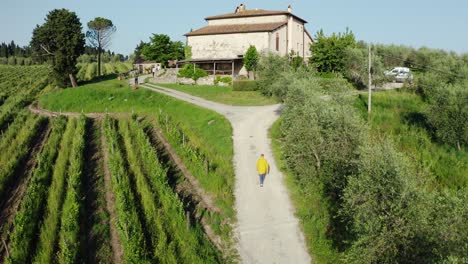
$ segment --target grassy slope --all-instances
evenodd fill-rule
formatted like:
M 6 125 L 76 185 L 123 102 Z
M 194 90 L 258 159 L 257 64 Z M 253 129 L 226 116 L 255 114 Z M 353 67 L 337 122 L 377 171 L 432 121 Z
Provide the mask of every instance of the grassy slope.
M 233 91 L 231 86 L 222 87 L 222 86 L 193 85 L 164 84 L 158 84 L 161 86 L 177 90 L 183 92 L 209 100 L 229 105 L 243 106 L 268 105 L 278 103 L 275 99 L 261 95 L 259 91 Z
M 228 121 L 220 115 L 212 111 L 157 93 L 143 89 L 132 91 L 126 82 L 115 80 L 85 85 L 75 89 L 66 89 L 44 95 L 39 100 L 39 106 L 55 111 L 88 112 L 134 112 L 138 114 L 155 117 L 160 113 L 169 115 L 175 122 L 179 124 L 192 140 L 200 141 L 198 145 L 204 146 L 205 151 L 227 161 L 232 161 L 233 157 L 232 129 Z M 225 217 L 234 218 L 233 206 L 234 202 L 233 190 L 234 186 L 234 170 L 231 162 L 227 162 L 223 165 L 229 173 L 223 176 L 228 179 L 228 184 L 220 185 L 213 180 L 209 181 L 205 180 L 206 177 L 200 176 L 199 180 L 203 188 L 217 199 L 217 203 L 225 213 Z
M 371 129 L 376 135 L 389 136 L 395 141 L 399 149 L 408 155 L 419 168 L 421 170 L 427 170 L 429 177 L 430 185 L 435 188 L 442 187 L 447 187 L 451 189 L 457 189 L 466 186 L 468 182 L 468 155 L 466 150 L 458 151 L 451 147 L 443 144 L 435 143 L 428 131 L 426 127 L 428 126 L 424 113 L 427 106 L 417 95 L 408 92 L 400 91 L 386 91 L 386 92 L 373 93 L 372 104 Z M 361 96 L 356 101 L 356 107 L 361 110 L 363 117 L 367 118 L 367 96 Z
M 95 112 L 110 112 L 127 113 L 133 111 L 138 114 L 156 114 L 161 110 L 170 113 L 178 122 L 185 122 L 200 135 L 204 135 L 210 145 L 224 155 L 228 155 L 233 153 L 232 146 L 232 129 L 228 121 L 218 114 L 212 111 L 157 93 L 143 89 L 132 91 L 127 83 L 123 81 L 113 80 L 98 83 L 85 85 L 75 89 L 66 89 L 44 95 L 39 100 L 40 107 L 54 111 L 59 111 L 82 112 L 86 113 Z M 206 124 L 210 121 L 210 126 Z

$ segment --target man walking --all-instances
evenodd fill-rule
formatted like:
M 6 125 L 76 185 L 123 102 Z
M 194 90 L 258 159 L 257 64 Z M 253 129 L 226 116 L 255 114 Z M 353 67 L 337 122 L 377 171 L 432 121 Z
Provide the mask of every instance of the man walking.
M 269 174 L 270 168 L 270 167 L 267 161 L 264 157 L 264 154 L 261 154 L 260 158 L 258 160 L 256 165 L 260 180 L 260 187 L 263 187 L 263 184 L 266 174 Z
M 134 82 L 135 86 L 138 85 L 138 71 L 135 71 Z

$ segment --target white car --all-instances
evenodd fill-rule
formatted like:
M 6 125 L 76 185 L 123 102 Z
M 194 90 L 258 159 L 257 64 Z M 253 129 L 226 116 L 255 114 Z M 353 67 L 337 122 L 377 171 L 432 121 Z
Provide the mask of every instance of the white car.
M 413 75 L 408 67 L 396 67 L 389 71 L 384 71 L 384 73 L 386 76 L 393 77 L 396 82 L 404 82 L 408 80 L 409 81 L 413 80 Z

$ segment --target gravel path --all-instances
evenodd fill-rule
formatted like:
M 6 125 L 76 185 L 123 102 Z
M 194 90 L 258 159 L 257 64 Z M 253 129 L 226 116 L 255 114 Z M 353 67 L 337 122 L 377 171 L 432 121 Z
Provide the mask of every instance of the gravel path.
M 146 84 L 141 87 L 177 98 L 215 111 L 223 115 L 231 122 L 233 129 L 234 155 L 234 162 L 236 178 L 235 194 L 238 223 L 236 227 L 236 233 L 238 241 L 238 249 L 243 263 L 310 263 L 311 259 L 307 252 L 303 236 L 286 188 L 284 184 L 283 177 L 274 160 L 268 136 L 268 130 L 280 114 L 281 105 L 260 106 L 252 107 L 230 106 L 210 101 L 184 93 L 150 84 Z M 266 178 L 264 187 L 259 187 L 259 182 L 256 170 L 256 161 L 263 152 L 271 167 L 270 173 Z

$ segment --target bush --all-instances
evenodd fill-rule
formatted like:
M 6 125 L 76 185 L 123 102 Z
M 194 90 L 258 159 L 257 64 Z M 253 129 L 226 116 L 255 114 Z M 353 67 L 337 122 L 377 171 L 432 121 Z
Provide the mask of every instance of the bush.
M 344 69 L 342 70 L 343 76 L 356 86 L 355 87 L 362 89 L 368 87 L 368 45 L 364 45 L 361 47 L 347 47 L 345 50 Z M 375 86 L 379 86 L 386 82 L 392 81 L 394 78 L 388 79 L 383 73 L 385 68 L 382 62 L 383 59 L 376 52 L 374 47 L 372 47 L 372 84 Z
M 232 83 L 232 78 L 228 76 L 223 76 L 225 77 L 220 76 L 216 76 L 215 81 L 214 79 L 214 84 L 217 85 L 221 82 L 221 83 L 225 83 L 229 85 L 233 84 Z
M 258 81 L 252 80 L 237 80 L 233 82 L 233 91 L 254 91 L 258 90 Z
M 347 86 L 341 87 L 340 80 L 336 81 L 332 85 L 331 81 L 324 82 L 321 78 L 309 74 L 305 71 L 299 71 L 295 73 L 289 73 L 284 75 L 279 84 L 275 83 L 274 86 L 282 87 L 286 84 L 287 95 L 285 99 L 286 108 L 283 115 L 282 130 L 284 134 L 284 155 L 288 166 L 293 173 L 295 181 L 305 190 L 309 189 L 318 190 L 326 204 L 327 213 L 334 217 L 330 219 L 319 212 L 310 212 L 306 219 L 315 219 L 311 221 L 325 222 L 327 238 L 340 248 L 344 246 L 345 242 L 350 239 L 346 219 L 341 218 L 337 213 L 340 209 L 342 192 L 346 185 L 347 177 L 354 174 L 357 170 L 356 163 L 360 158 L 356 150 L 364 143 L 366 128 L 362 121 L 345 97 L 338 95 L 340 90 L 347 90 Z M 323 95 L 327 95 L 328 99 L 323 99 Z M 337 88 L 331 89 L 326 84 Z
M 291 63 L 291 65 L 293 69 L 297 69 L 303 66 L 304 66 L 304 62 L 303 58 L 298 55 L 296 55 L 292 58 Z
M 186 64 L 179 70 L 178 75 L 178 77 L 189 78 L 190 78 L 196 81 L 197 80 L 202 77 L 208 76 L 208 73 L 202 69 L 197 66 L 195 66 L 192 64 Z
M 287 71 L 291 68 L 287 57 L 282 57 L 278 55 L 271 53 L 264 53 L 259 57 L 256 72 L 259 81 L 258 85 L 258 89 L 265 95 L 269 96 L 274 95 L 270 88 L 273 83 L 280 77 L 279 73 Z
M 278 76 L 270 88 L 275 94 L 281 89 L 286 92 L 284 111 L 281 124 L 283 155 L 298 191 L 302 195 L 298 209 L 308 239 L 315 254 L 318 247 L 329 243 L 331 252 L 342 257 L 345 263 L 437 263 L 447 261 L 463 263 L 466 258 L 463 254 L 466 249 L 466 218 L 468 211 L 462 204 L 466 202 L 466 189 L 457 190 L 453 193 L 442 193 L 426 190 L 424 183 L 417 180 L 428 178 L 423 173 L 416 170 L 409 159 L 398 152 L 389 140 L 383 139 L 375 140 L 366 125 L 353 108 L 349 97 L 343 96 L 350 86 L 344 79 L 322 78 L 308 72 L 299 70 L 285 72 Z M 467 101 L 463 97 L 459 95 L 460 101 Z M 438 103 L 438 105 L 450 105 L 447 103 Z M 459 120 L 462 125 L 468 121 Z
M 248 72 L 255 71 L 257 64 L 258 58 L 258 54 L 257 50 L 255 46 L 251 45 L 246 52 L 244 56 L 244 61 L 243 59 L 244 65 L 245 67 Z
M 467 225 L 463 219 L 467 218 L 468 211 L 467 207 L 463 205 L 466 201 L 466 190 L 459 190 L 454 193 L 442 192 L 429 192 L 416 181 L 417 176 L 408 159 L 396 151 L 389 141 L 371 142 L 360 150 L 362 155 L 358 163 L 359 172 L 349 177 L 347 186 L 344 192 L 344 208 L 341 213 L 352 219 L 352 228 L 355 239 L 346 253 L 346 263 L 464 263 L 466 259 L 466 249 Z
M 356 41 L 353 33 L 347 29 L 344 33 L 334 33 L 327 37 L 322 30 L 318 31 L 316 37 L 316 41 L 314 41 L 310 47 L 312 55 L 310 59 L 310 63 L 320 72 L 343 72 L 346 67 L 345 63 L 346 55 L 346 49 L 350 47 L 356 47 Z
M 344 208 L 341 213 L 352 219 L 352 230 L 356 239 L 347 253 L 347 262 L 354 263 L 390 263 L 394 261 L 398 263 L 407 261 L 412 262 L 418 262 L 422 257 L 418 252 L 422 248 L 413 246 L 414 233 L 417 233 L 423 218 L 421 217 L 424 212 L 418 206 L 422 201 L 417 189 L 412 180 L 414 172 L 410 170 L 407 160 L 393 148 L 389 141 L 378 144 L 370 144 L 360 149 L 362 156 L 358 162 L 359 172 L 349 177 L 347 186 L 344 191 Z
M 429 121 L 434 129 L 436 137 L 442 142 L 457 147 L 459 150 L 468 144 L 468 105 L 467 107 L 468 97 L 467 85 L 452 85 L 435 89 L 430 98 L 429 102 L 428 117 Z
M 16 57 L 12 57 L 14 56 L 8 58 L 8 65 L 16 65 Z

